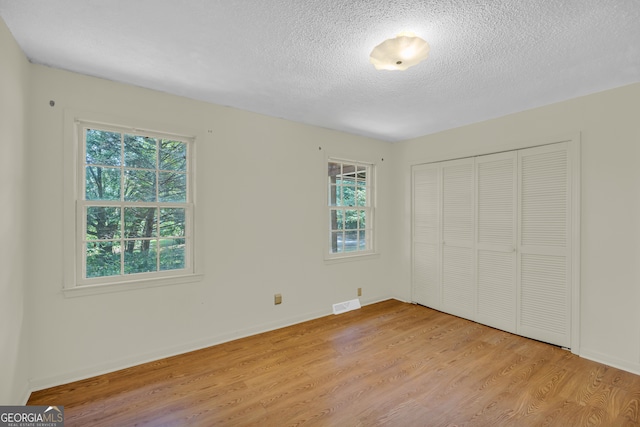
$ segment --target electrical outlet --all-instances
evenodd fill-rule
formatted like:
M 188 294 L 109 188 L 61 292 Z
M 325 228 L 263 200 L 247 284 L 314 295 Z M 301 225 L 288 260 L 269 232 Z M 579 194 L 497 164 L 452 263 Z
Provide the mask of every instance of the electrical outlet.
M 282 303 L 282 295 L 280 294 L 275 294 L 274 297 L 274 305 L 278 305 Z
M 362 296 L 362 288 L 358 288 L 357 291 L 357 296 Z

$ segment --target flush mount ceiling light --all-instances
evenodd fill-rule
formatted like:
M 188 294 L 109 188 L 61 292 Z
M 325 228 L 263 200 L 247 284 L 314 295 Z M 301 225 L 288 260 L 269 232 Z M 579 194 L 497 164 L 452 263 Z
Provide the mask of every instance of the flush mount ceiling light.
M 430 48 L 427 42 L 414 34 L 410 32 L 402 32 L 394 38 L 386 40 L 374 48 L 370 55 L 370 62 L 379 70 L 404 70 L 419 63 L 428 57 Z

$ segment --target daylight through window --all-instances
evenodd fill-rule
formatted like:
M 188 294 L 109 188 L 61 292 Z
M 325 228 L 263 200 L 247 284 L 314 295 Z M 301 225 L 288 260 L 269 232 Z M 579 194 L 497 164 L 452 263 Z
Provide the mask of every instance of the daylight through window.
M 329 240 L 329 251 L 332 256 L 359 254 L 373 251 L 373 216 L 372 165 L 368 164 L 328 160 L 328 201 L 330 225 Z
M 116 128 L 99 128 L 86 125 L 82 127 L 82 151 L 83 167 L 79 198 L 79 216 L 81 220 L 82 276 L 83 280 L 106 278 L 118 280 L 131 275 L 169 275 L 190 270 L 191 220 L 192 214 L 189 161 L 190 140 L 168 135 L 121 131 Z

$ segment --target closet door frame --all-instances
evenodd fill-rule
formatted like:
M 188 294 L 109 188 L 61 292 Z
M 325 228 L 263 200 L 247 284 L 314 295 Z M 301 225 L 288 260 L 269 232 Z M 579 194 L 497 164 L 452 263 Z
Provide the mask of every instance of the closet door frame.
M 580 232 L 581 228 L 580 216 L 581 200 L 580 196 L 581 176 L 581 137 L 580 132 L 574 133 L 545 138 L 538 138 L 534 140 L 523 140 L 515 142 L 490 145 L 478 148 L 469 143 L 469 148 L 461 149 L 459 147 L 445 148 L 440 152 L 421 159 L 412 164 L 411 168 L 421 165 L 503 152 L 523 149 L 563 142 L 567 143 L 569 156 L 568 173 L 570 177 L 569 182 L 569 198 L 571 225 L 571 234 L 570 239 L 571 243 L 570 260 L 571 276 L 570 280 L 572 308 L 571 313 L 571 352 L 580 355 L 580 288 L 581 264 L 580 260 L 581 240 Z M 413 253 L 413 242 L 411 242 L 411 250 Z

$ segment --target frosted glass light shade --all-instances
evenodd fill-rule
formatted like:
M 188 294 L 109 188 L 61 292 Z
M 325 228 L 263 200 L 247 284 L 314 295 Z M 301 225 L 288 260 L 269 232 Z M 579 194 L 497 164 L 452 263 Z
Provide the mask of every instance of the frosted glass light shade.
M 414 34 L 405 32 L 399 34 L 394 38 L 386 40 L 374 48 L 370 55 L 370 62 L 379 70 L 404 70 L 419 63 L 428 57 L 430 48 L 427 42 Z

